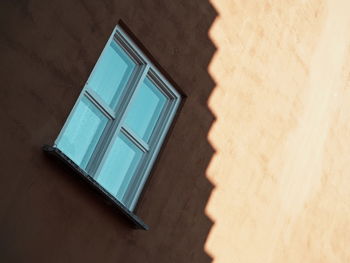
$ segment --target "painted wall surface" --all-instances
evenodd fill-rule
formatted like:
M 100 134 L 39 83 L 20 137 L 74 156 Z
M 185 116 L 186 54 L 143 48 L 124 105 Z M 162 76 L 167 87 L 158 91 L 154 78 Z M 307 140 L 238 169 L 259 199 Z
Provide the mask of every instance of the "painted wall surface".
M 350 262 L 350 145 L 350 74 L 350 2 L 345 0 L 255 1 L 232 1 L 214 0 L 213 4 L 219 15 L 208 33 L 218 49 L 209 66 L 209 71 L 216 84 L 207 104 L 217 118 L 210 130 L 208 139 L 216 152 L 207 170 L 207 175 L 215 186 L 205 210 L 214 223 L 209 233 L 205 249 L 214 258 L 213 262 L 271 262 L 275 263 L 300 262 Z
M 208 32 L 217 14 L 211 4 L 206 1 L 151 1 L 147 0 L 79 1 L 6 0 L 0 2 L 0 21 L 1 83 L 0 104 L 1 134 L 0 233 L 0 262 L 86 262 L 201 262 L 208 263 L 213 261 L 204 248 L 207 237 L 213 223 L 204 212 L 213 186 L 206 177 L 206 170 L 214 151 L 207 138 L 214 117 L 206 104 L 215 85 L 207 69 L 216 49 L 209 37 Z M 124 22 L 155 59 L 172 78 L 188 97 L 179 117 L 163 150 L 137 210 L 137 215 L 151 227 L 149 231 L 135 230 L 120 214 L 104 203 L 102 199 L 62 165 L 47 157 L 40 148 L 44 144 L 54 142 L 113 29 L 120 19 Z
M 350 262 L 350 145 L 350 54 L 350 2 L 343 0 L 272 0 L 268 1 L 222 0 L 167 1 L 147 0 L 69 1 L 5 0 L 0 2 L 0 114 L 1 126 L 0 179 L 0 262 L 187 262 L 214 263 Z M 183 91 L 187 97 L 137 208 L 137 213 L 150 227 L 149 231 L 133 230 L 126 220 L 85 184 L 73 176 L 69 169 L 49 158 L 41 150 L 41 146 L 54 141 L 91 71 L 111 32 L 121 18 L 136 37 Z

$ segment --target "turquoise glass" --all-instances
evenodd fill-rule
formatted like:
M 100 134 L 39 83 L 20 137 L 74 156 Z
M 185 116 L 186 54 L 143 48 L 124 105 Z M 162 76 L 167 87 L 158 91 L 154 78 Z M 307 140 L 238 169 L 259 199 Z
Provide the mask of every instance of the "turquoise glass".
M 122 201 L 124 194 L 125 194 L 139 164 L 142 156 L 142 151 L 138 148 L 123 134 L 119 134 L 113 143 L 103 164 L 96 177 L 97 182 L 105 188 L 108 192 L 114 196 L 119 200 Z
M 141 138 L 147 143 L 163 110 L 168 99 L 154 83 L 147 77 L 142 84 L 136 90 L 131 100 L 126 116 L 125 121 L 126 127 L 132 130 L 137 136 Z
M 113 41 L 111 41 L 102 54 L 91 75 L 88 81 L 88 86 L 99 95 L 100 98 L 109 105 L 110 108 L 115 109 L 117 104 L 128 81 L 132 73 L 136 66 L 136 64 L 127 54 L 124 50 Z
M 73 114 L 69 120 L 69 122 L 65 128 L 63 133 L 57 143 L 57 147 L 63 152 L 81 168 L 85 169 L 88 162 L 108 121 L 108 119 L 98 110 L 96 108 L 89 99 L 84 96 L 79 102 L 75 109 Z

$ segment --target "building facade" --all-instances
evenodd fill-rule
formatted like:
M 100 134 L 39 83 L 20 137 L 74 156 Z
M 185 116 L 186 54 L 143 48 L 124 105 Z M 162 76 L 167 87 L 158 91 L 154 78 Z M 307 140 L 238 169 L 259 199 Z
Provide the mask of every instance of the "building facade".
M 252 1 L 234 0 L 154 1 L 139 0 L 73 1 L 5 0 L 0 3 L 1 86 L 0 91 L 1 149 L 0 220 L 0 262 L 163 262 L 238 263 L 283 262 L 350 262 L 350 166 L 349 162 L 350 110 L 350 27 L 349 4 L 346 0 Z M 103 48 L 116 25 L 122 25 L 183 96 L 182 104 L 145 186 L 134 213 L 150 227 L 147 231 L 136 229 L 130 219 L 78 176 L 65 164 L 47 155 L 41 148 L 46 144 L 52 145 L 83 88 Z

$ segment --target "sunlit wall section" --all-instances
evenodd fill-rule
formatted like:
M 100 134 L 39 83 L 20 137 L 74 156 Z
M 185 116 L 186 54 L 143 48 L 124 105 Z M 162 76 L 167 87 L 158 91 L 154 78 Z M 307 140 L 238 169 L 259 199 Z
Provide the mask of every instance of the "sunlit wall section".
M 213 258 L 213 262 L 257 262 L 350 262 L 350 180 L 350 17 L 348 13 L 350 2 L 343 0 L 275 1 L 211 0 L 219 15 L 208 34 L 218 49 L 208 69 L 217 85 L 207 103 L 217 119 L 210 131 L 208 138 L 216 152 L 207 170 L 207 176 L 215 186 L 205 211 L 214 222 L 204 248 Z

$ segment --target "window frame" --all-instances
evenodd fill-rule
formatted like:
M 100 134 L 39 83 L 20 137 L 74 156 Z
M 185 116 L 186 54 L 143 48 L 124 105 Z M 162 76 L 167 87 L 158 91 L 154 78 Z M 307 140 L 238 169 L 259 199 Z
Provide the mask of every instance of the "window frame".
M 145 54 L 128 35 L 119 24 L 114 29 L 102 51 L 96 63 L 66 120 L 61 130 L 54 143 L 53 148 L 58 150 L 57 153 L 70 160 L 71 164 L 85 176 L 93 180 L 109 194 L 109 198 L 118 200 L 129 212 L 133 213 L 138 200 L 148 178 L 166 136 L 182 101 L 182 96 Z M 89 160 L 83 169 L 57 147 L 73 117 L 79 103 L 83 98 L 87 98 L 108 119 L 107 123 Z M 97 176 L 103 164 L 110 153 L 113 143 L 120 134 L 127 136 L 144 154 L 132 178 L 132 182 L 128 184 L 128 190 L 123 200 L 119 200 L 115 197 L 111 198 L 111 194 L 97 182 Z M 125 87 L 121 93 L 119 101 L 116 105 L 114 110 L 109 107 L 108 103 L 103 101 L 97 93 L 89 86 L 89 82 L 112 41 L 114 41 L 137 65 L 129 78 Z M 128 113 L 132 98 L 136 91 L 143 83 L 146 78 L 150 79 L 155 85 L 168 99 L 152 131 L 147 143 L 123 123 Z

